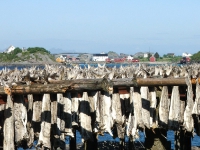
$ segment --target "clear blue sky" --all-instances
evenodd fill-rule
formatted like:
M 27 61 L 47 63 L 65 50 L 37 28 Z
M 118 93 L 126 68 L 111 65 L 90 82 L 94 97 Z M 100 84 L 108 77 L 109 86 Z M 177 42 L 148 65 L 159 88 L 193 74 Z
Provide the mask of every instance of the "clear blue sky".
M 3 51 L 11 45 L 22 48 L 23 47 L 44 47 L 52 53 L 67 52 L 71 51 L 78 52 L 82 52 L 97 53 L 113 51 L 119 53 L 134 54 L 137 52 L 157 52 L 161 55 L 168 53 L 174 53 L 177 55 L 181 55 L 184 51 L 193 54 L 200 51 L 200 0 L 194 0 L 190 1 L 182 0 L 175 0 L 171 1 L 161 0 L 100 0 L 97 1 L 93 0 L 47 0 L 49 1 L 34 0 L 30 1 L 26 0 L 1 0 L 0 5 L 0 50 Z

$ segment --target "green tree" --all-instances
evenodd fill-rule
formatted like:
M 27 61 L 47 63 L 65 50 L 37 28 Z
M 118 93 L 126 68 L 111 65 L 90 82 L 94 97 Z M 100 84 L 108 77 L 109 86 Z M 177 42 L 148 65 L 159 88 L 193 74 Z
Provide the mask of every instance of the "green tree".
M 29 48 L 26 50 L 30 53 L 40 52 L 44 52 L 49 54 L 51 53 L 44 48 L 40 47 L 31 47 L 33 48 Z
M 200 51 L 194 54 L 193 55 L 192 57 L 191 55 L 191 60 L 194 61 L 199 61 L 200 59 Z
M 17 54 L 23 52 L 21 51 L 23 50 L 18 47 L 17 47 L 10 53 L 15 54 Z
M 148 61 L 152 55 L 149 53 L 148 54 Z
M 157 60 L 159 57 L 160 57 L 158 53 L 156 52 L 154 55 Z

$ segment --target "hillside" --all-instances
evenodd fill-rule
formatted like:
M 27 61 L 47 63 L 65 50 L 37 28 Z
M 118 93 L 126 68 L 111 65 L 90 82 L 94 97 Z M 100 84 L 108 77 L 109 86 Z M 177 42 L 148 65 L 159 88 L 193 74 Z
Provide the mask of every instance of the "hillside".
M 0 56 L 0 63 L 3 64 L 57 64 L 53 55 L 49 52 L 42 48 L 31 48 L 33 49 L 29 49 L 26 51 L 21 51 L 20 49 L 16 49 L 12 52 L 8 54 L 6 53 L 1 53 Z

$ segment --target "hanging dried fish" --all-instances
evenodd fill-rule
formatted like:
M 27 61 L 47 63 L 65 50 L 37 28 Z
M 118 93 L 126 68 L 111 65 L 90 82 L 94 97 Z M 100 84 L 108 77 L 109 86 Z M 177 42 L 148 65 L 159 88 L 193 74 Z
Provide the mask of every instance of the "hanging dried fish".
M 27 110 L 25 106 L 24 96 L 22 95 L 15 95 L 13 96 L 14 100 L 14 118 L 15 134 L 15 142 L 16 142 L 18 146 L 22 144 L 20 143 L 24 140 L 27 140 L 28 139 L 27 126 Z
M 80 133 L 83 140 L 84 138 L 84 141 L 86 141 L 90 139 L 91 141 L 92 139 L 92 129 L 91 124 L 90 109 L 89 100 L 87 92 L 83 92 L 83 95 L 80 101 L 79 112 L 80 112 L 79 115 L 80 129 Z
M 192 115 L 192 111 L 194 103 L 193 102 L 193 94 L 191 80 L 190 81 L 189 77 L 186 77 L 187 91 L 187 103 L 184 114 L 184 122 L 183 124 L 186 130 L 186 131 L 191 132 L 194 130 L 194 121 Z
M 72 117 L 72 126 L 76 126 L 77 127 L 79 123 L 79 114 L 78 116 L 79 113 L 79 109 L 78 111 L 79 106 L 79 102 L 78 93 L 76 92 L 77 93 L 72 93 L 71 97 L 72 101 L 71 107 Z
M 111 99 L 109 93 L 104 91 L 101 91 L 101 93 L 99 101 L 99 115 L 100 113 L 99 117 L 100 115 L 99 129 L 101 133 L 106 132 L 108 132 L 112 137 L 113 135 L 111 131 L 112 123 L 111 108 Z
M 4 120 L 5 122 L 4 113 L 5 110 L 6 104 L 0 104 L 0 117 L 1 115 L 0 122 L 0 132 L 3 132 Z M 4 135 L 0 135 L 0 137 L 2 136 Z M 6 95 L 5 94 L 5 96 L 6 96 Z M 2 97 L 1 96 L 1 98 L 2 98 Z
M 199 81 L 198 77 L 196 80 L 196 96 L 193 109 L 192 114 L 199 115 L 200 115 L 200 85 L 198 81 Z
M 34 139 L 34 132 L 32 124 L 32 120 L 33 110 L 33 95 L 32 94 L 28 94 L 27 96 L 28 100 L 28 117 L 27 128 L 28 134 L 29 140 L 28 138 L 27 144 L 29 148 L 33 145 Z
M 156 94 L 155 87 L 149 87 L 149 93 L 150 99 L 149 97 L 150 101 L 150 127 L 154 128 L 158 127 L 158 115 L 156 113 L 156 109 L 157 103 Z
M 64 127 L 65 129 L 63 130 L 67 133 L 64 135 L 67 135 L 73 137 L 74 137 L 74 135 L 72 131 L 72 111 L 71 113 L 72 109 L 71 111 L 72 107 L 72 101 L 71 94 L 69 92 L 65 92 L 67 93 L 64 93 L 63 97 L 64 111 L 63 109 L 64 114 L 64 118 L 63 119 L 65 127 Z M 63 138 L 65 138 L 64 136 Z
M 3 130 L 4 138 L 3 145 L 3 149 L 6 150 L 15 150 L 14 141 L 14 123 L 13 106 L 13 102 L 12 97 L 11 95 L 7 95 L 7 101 L 4 113 L 5 119 Z
M 168 125 L 169 129 L 176 130 L 178 130 L 180 125 L 180 121 L 181 109 L 181 104 L 180 100 L 179 87 L 177 86 L 173 86 L 171 97 L 170 108 L 169 114 Z
M 198 136 L 200 136 L 200 85 L 198 81 L 199 81 L 199 78 L 197 78 L 196 81 L 196 96 L 193 108 L 192 113 L 194 120 L 195 129 Z
M 51 104 L 51 142 L 53 147 L 55 148 L 59 147 L 60 138 L 59 140 L 60 130 L 58 129 L 57 122 L 57 115 L 58 109 L 57 111 L 58 107 L 57 98 L 57 94 L 50 94 Z
M 142 103 L 140 91 L 140 88 L 136 87 L 134 87 L 133 96 L 133 101 L 134 113 L 135 119 L 137 123 L 138 127 L 145 129 L 144 128 L 144 123 L 142 117 L 142 110 L 141 112 L 142 108 Z
M 111 112 L 113 122 L 119 124 L 123 125 L 121 124 L 123 124 L 122 113 L 121 107 L 120 96 L 117 89 L 114 89 L 114 91 L 112 95 L 111 106 L 111 110 L 112 114 Z
M 96 129 L 96 122 L 95 124 L 96 120 L 96 115 L 97 103 L 99 96 L 98 97 L 98 92 L 96 91 L 92 91 L 88 92 L 88 98 L 90 106 L 90 113 L 91 119 L 92 131 L 95 131 Z
M 39 139 L 38 142 L 37 147 L 50 148 L 51 148 L 50 136 L 51 126 L 51 108 L 50 104 L 51 102 L 50 98 L 50 94 L 44 94 L 43 96 L 42 103 L 42 107 L 41 124 L 41 130 L 39 135 Z
M 159 111 L 159 126 L 164 127 L 162 128 L 167 128 L 168 126 L 169 111 L 169 107 L 170 101 L 168 97 L 168 88 L 167 86 L 163 86 L 160 100 Z
M 40 126 L 41 121 L 42 105 L 42 99 L 43 95 L 42 94 L 38 95 L 34 94 L 33 97 L 33 109 L 32 124 L 35 136 L 38 138 L 39 138 Z
M 150 128 L 150 118 L 149 120 L 150 116 L 150 101 L 148 95 L 149 95 L 149 91 L 147 86 L 142 86 L 140 89 L 141 94 L 142 106 L 142 118 L 144 125 L 148 128 Z

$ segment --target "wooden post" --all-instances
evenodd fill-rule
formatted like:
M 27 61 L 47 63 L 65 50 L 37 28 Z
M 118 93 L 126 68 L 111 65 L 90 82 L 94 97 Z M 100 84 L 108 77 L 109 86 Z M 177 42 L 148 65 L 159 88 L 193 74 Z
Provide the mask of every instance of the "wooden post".
M 84 150 L 97 150 L 98 148 L 98 144 L 97 146 L 98 141 L 96 133 L 93 133 L 93 139 L 85 141 L 84 142 Z
M 164 129 L 158 129 L 160 128 L 152 129 L 147 129 L 146 127 L 145 132 L 146 136 L 145 141 L 145 148 L 148 150 L 166 150 L 170 149 L 169 143 L 168 143 L 166 138 L 167 136 L 167 131 Z
M 181 126 L 181 129 L 179 131 L 175 131 L 175 138 L 174 142 L 175 146 L 175 150 L 191 150 L 191 145 L 192 147 L 191 142 L 191 133 L 185 132 Z
M 119 146 L 119 150 L 125 150 L 125 138 L 120 138 Z
M 183 143 L 184 141 L 183 150 L 191 150 L 191 145 L 192 147 L 191 142 L 191 135 L 192 137 L 191 133 L 185 132 L 184 134 L 184 131 L 182 131 L 184 135 L 184 139 Z
M 76 129 L 74 128 L 73 127 L 72 131 L 74 135 L 74 137 L 70 137 L 70 150 L 76 150 L 77 149 L 76 146 L 77 148 L 76 143 Z
M 132 136 L 129 137 L 129 141 L 128 144 L 129 142 L 128 146 L 128 150 L 135 150 L 134 144 Z

